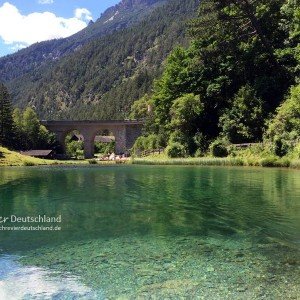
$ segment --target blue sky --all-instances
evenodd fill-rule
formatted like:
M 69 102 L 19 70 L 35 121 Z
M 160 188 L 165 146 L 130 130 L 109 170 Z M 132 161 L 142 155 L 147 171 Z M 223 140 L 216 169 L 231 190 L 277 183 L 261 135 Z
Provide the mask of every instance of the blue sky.
M 91 19 L 96 20 L 105 9 L 118 3 L 121 0 L 4 0 L 0 0 L 0 57 L 14 52 L 31 44 L 39 41 L 62 37 L 66 37 L 84 28 Z

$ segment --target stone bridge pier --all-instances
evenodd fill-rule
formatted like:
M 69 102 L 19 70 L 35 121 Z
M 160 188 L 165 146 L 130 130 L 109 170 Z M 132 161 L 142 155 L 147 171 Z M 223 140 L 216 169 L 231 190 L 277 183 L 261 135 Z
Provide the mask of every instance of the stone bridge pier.
M 143 122 L 134 120 L 135 121 L 41 121 L 42 124 L 50 131 L 56 134 L 57 140 L 63 148 L 65 152 L 65 140 L 67 135 L 74 130 L 78 130 L 83 137 L 84 149 L 84 154 L 85 158 L 94 158 L 94 141 L 95 137 L 99 131 L 107 130 L 110 132 L 112 132 L 115 138 L 115 150 L 116 154 L 121 154 L 126 152 L 131 149 L 134 144 L 135 140 L 141 135 L 142 130 Z

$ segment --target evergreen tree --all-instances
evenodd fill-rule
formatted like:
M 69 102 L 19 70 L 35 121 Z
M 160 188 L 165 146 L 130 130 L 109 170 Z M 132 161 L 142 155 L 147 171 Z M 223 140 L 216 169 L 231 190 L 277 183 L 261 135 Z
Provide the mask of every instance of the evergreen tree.
M 14 136 L 12 111 L 12 107 L 9 93 L 6 87 L 2 84 L 0 84 L 0 145 L 4 146 L 9 147 L 13 146 L 14 142 Z

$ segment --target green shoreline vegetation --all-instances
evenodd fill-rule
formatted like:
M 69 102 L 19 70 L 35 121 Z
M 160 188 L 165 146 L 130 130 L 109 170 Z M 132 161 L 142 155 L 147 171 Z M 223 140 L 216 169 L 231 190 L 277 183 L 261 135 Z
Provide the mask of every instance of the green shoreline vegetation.
M 284 159 L 276 157 L 268 158 L 227 157 L 227 158 L 204 157 L 200 158 L 170 158 L 165 155 L 161 155 L 157 156 L 152 156 L 141 158 L 134 158 L 132 161 L 133 164 L 140 165 L 183 165 L 206 166 L 233 166 L 256 167 L 276 167 L 296 169 L 300 169 L 300 160 L 290 160 L 286 158 Z
M 277 0 L 252 2 L 208 0 L 202 0 L 197 17 L 190 22 L 187 29 L 191 38 L 190 46 L 185 49 L 181 47 L 176 48 L 168 58 L 162 76 L 156 81 L 151 95 L 147 95 L 133 104 L 131 118 L 144 118 L 146 122 L 144 135 L 136 141 L 133 151 L 137 154 L 156 149 L 165 148 L 169 158 L 168 163 L 176 163 L 231 164 L 271 166 L 298 166 L 300 157 L 300 42 L 300 0 Z M 256 144 L 263 145 L 243 150 L 235 149 L 235 144 Z M 136 162 L 144 161 L 149 163 L 150 159 L 137 159 Z M 223 159 L 203 158 L 207 156 L 219 157 Z M 157 163 L 163 162 L 158 159 Z
M 151 155 L 144 157 L 133 157 L 130 161 L 122 162 L 126 164 L 145 165 L 180 165 L 215 166 L 239 166 L 272 167 L 282 167 L 287 168 L 300 169 L 300 160 L 287 157 L 283 158 L 272 156 L 261 157 L 252 155 L 244 151 L 244 155 L 241 150 L 240 156 L 232 157 L 220 158 L 209 156 L 197 158 L 193 157 L 181 158 L 169 158 L 165 153 Z M 77 165 L 81 166 L 88 165 L 110 165 L 119 164 L 115 161 L 98 161 L 94 159 L 86 160 L 52 160 L 42 159 L 26 156 L 14 151 L 11 151 L 6 148 L 0 147 L 0 167 L 11 166 L 34 166 Z

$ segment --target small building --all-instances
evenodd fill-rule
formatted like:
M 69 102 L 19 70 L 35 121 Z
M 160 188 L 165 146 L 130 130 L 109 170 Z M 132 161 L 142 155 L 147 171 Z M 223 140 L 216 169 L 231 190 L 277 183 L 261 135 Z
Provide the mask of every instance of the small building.
M 53 159 L 55 154 L 53 150 L 30 150 L 28 151 L 21 151 L 20 153 L 23 155 L 39 158 L 48 159 Z
M 108 143 L 113 142 L 115 141 L 115 137 L 113 136 L 96 136 L 94 141 L 97 142 Z
M 84 141 L 83 135 L 79 134 L 74 134 L 76 133 L 72 134 L 71 139 L 70 137 L 70 141 L 77 141 L 75 142 L 79 141 L 77 142 Z

